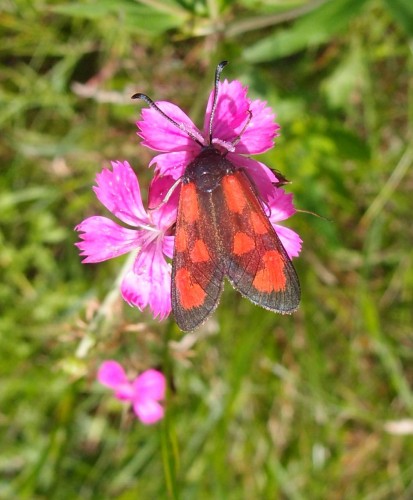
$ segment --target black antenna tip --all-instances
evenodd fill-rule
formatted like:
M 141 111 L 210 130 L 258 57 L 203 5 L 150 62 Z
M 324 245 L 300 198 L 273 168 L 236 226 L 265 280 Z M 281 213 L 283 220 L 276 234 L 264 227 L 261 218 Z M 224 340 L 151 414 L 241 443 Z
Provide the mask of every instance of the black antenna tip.
M 133 99 L 138 99 L 142 100 L 148 104 L 149 106 L 156 107 L 155 103 L 153 102 L 151 98 L 149 98 L 146 94 L 140 93 L 136 93 L 130 98 Z
M 131 99 L 139 99 L 146 100 L 148 98 L 145 94 L 139 93 L 134 93 L 136 94 L 132 95 Z
M 224 68 L 228 63 L 228 61 L 221 61 L 217 66 L 215 76 L 216 76 L 216 80 L 219 80 L 221 74 Z

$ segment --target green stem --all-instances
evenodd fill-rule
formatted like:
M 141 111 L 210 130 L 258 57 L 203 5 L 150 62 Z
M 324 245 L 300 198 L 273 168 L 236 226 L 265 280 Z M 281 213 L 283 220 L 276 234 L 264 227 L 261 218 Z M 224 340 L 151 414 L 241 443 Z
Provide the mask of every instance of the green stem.
M 177 440 L 173 425 L 173 420 L 169 409 L 171 406 L 171 383 L 169 383 L 167 388 L 166 402 L 165 403 L 166 408 L 165 417 L 162 423 L 161 432 L 161 439 L 162 457 L 164 472 L 166 487 L 170 498 L 174 500 L 179 499 L 179 489 L 177 475 L 179 464 L 179 452 Z M 170 382 L 172 379 L 172 361 L 169 352 L 169 341 L 173 327 L 172 321 L 169 321 L 165 331 L 164 352 L 164 364 L 163 368 L 167 379 Z
M 408 146 L 401 158 L 388 179 L 361 219 L 359 224 L 362 226 L 369 226 L 381 211 L 386 203 L 391 197 L 411 167 L 413 160 L 413 146 Z

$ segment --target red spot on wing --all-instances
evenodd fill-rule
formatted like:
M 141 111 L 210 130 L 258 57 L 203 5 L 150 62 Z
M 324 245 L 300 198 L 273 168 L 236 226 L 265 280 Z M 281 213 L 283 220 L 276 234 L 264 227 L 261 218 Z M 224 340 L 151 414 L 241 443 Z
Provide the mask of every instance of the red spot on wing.
M 255 248 L 255 244 L 254 240 L 250 236 L 243 232 L 238 232 L 234 234 L 233 248 L 233 252 L 237 255 L 242 255 L 251 251 Z
M 182 185 L 180 197 L 181 206 L 180 207 L 180 212 L 182 213 L 184 220 L 188 223 L 192 223 L 198 220 L 200 216 L 196 187 L 194 183 L 190 182 Z
M 176 232 L 175 239 L 175 245 L 176 251 L 180 252 L 184 252 L 187 248 L 188 242 L 188 236 L 186 230 L 182 227 L 178 227 Z
M 206 262 L 210 260 L 210 256 L 207 247 L 203 241 L 198 239 L 199 240 L 196 240 L 190 254 L 191 261 L 197 263 L 202 262 Z
M 260 235 L 268 233 L 268 221 L 262 214 L 255 212 L 251 212 L 250 217 L 252 227 L 255 233 L 260 234 Z
M 284 261 L 280 253 L 274 250 L 269 250 L 263 255 L 262 260 L 264 268 L 258 271 L 255 276 L 253 282 L 253 286 L 260 292 L 270 293 L 274 291 L 277 292 L 285 290 L 286 284 L 286 277 L 284 273 Z
M 180 304 L 182 308 L 188 310 L 202 305 L 205 301 L 206 293 L 198 283 L 194 283 L 192 279 L 191 274 L 184 268 L 180 268 L 176 273 L 175 278 L 175 282 L 179 297 Z
M 225 199 L 228 207 L 231 212 L 236 213 L 242 213 L 244 209 L 247 205 L 248 201 L 245 196 L 244 192 L 238 178 L 234 175 L 227 175 L 222 179 L 222 184 L 224 192 Z

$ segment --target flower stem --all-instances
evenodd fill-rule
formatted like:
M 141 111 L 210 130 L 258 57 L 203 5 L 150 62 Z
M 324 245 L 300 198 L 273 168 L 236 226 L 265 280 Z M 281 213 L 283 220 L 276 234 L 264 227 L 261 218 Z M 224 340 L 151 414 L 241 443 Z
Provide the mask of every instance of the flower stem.
M 170 410 L 171 406 L 171 387 L 174 385 L 171 383 L 172 377 L 172 364 L 169 351 L 169 340 L 173 325 L 172 321 L 169 321 L 166 328 L 164 339 L 164 373 L 169 383 L 167 387 L 165 407 L 166 407 L 165 417 L 162 423 L 161 432 L 161 442 L 163 466 L 166 485 L 169 497 L 174 500 L 179 499 L 179 487 L 177 477 L 179 466 L 179 452 L 177 438 L 173 425 L 173 418 Z

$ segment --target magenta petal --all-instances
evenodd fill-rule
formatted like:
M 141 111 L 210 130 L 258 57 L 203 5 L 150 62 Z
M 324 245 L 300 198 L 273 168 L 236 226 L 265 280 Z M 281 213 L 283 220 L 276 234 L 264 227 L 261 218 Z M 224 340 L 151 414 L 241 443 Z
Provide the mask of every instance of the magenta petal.
M 142 310 L 148 305 L 153 314 L 154 318 L 158 317 L 161 320 L 168 316 L 171 310 L 171 297 L 170 293 L 171 281 L 171 275 L 170 266 L 165 260 L 162 254 L 162 244 L 157 241 L 147 246 L 138 256 L 135 262 L 133 270 L 129 271 L 124 278 L 121 287 L 121 292 L 124 299 L 131 305 L 137 307 Z
M 160 400 L 164 399 L 165 395 L 166 385 L 166 380 L 164 375 L 160 371 L 152 369 L 149 369 L 141 374 L 132 382 L 137 398 L 142 399 L 147 399 Z
M 144 225 L 148 223 L 148 217 L 143 207 L 139 184 L 135 174 L 128 162 L 112 162 L 113 172 L 108 169 L 103 169 L 101 173 L 96 176 L 97 185 L 94 190 L 99 201 L 111 212 L 122 221 L 130 225 L 135 226 Z
M 141 114 L 143 119 L 137 122 L 137 125 L 139 130 L 138 135 L 143 138 L 142 144 L 157 151 L 171 152 L 174 151 L 184 151 L 193 149 L 196 143 L 185 131 L 180 129 L 171 123 L 162 115 L 152 108 L 143 108 Z M 200 133 L 191 120 L 179 107 L 166 101 L 155 102 L 163 112 L 171 118 L 191 131 L 202 139 Z
M 74 229 L 80 233 L 79 237 L 83 240 L 75 244 L 81 251 L 80 255 L 87 257 L 81 262 L 86 263 L 93 263 L 102 261 L 119 256 L 139 247 L 145 232 L 124 228 L 120 226 L 108 218 L 99 216 L 93 216 L 83 221 Z
M 302 241 L 298 234 L 292 230 L 286 227 L 278 225 L 273 225 L 273 226 L 277 233 L 286 251 L 290 258 L 293 258 L 298 256 L 301 250 L 302 246 Z
M 149 300 L 150 287 L 151 285 L 148 281 L 147 276 L 145 280 L 143 280 L 141 275 L 139 275 L 130 270 L 125 275 L 122 282 L 121 287 L 121 292 L 122 296 L 127 303 L 132 306 L 136 307 L 142 311 L 148 304 Z
M 174 193 L 168 202 L 162 206 L 152 212 L 151 217 L 154 225 L 159 228 L 165 230 L 171 227 L 175 223 L 177 218 L 178 198 L 179 187 L 177 187 Z
M 250 105 L 250 101 L 246 96 L 248 88 L 244 88 L 240 82 L 236 80 L 229 82 L 225 80 L 219 83 L 219 91 L 217 105 L 212 129 L 214 138 L 230 142 L 240 133 L 248 117 L 248 110 Z M 209 134 L 209 123 L 212 105 L 213 95 L 213 90 L 209 97 L 204 123 L 204 134 L 207 138 Z
M 272 224 L 276 224 L 278 222 L 286 219 L 294 215 L 296 211 L 293 204 L 293 194 L 289 193 L 287 194 L 283 189 L 279 188 L 274 188 L 272 193 L 267 202 L 271 212 L 270 217 L 269 217 Z
M 113 360 L 107 360 L 102 363 L 99 368 L 97 375 L 97 380 L 102 384 L 111 388 L 116 389 L 119 385 L 123 384 L 128 383 L 128 379 L 122 366 L 117 362 Z
M 162 244 L 162 250 L 163 254 L 170 258 L 174 257 L 173 256 L 174 248 L 174 243 L 175 237 L 173 236 L 164 236 L 164 238 Z
M 171 266 L 166 261 L 162 252 L 162 240 L 159 238 L 145 248 L 145 251 L 141 252 L 135 261 L 133 270 L 139 277 L 142 281 L 142 286 L 148 290 L 147 299 L 147 304 L 151 310 L 155 319 L 157 316 L 161 320 L 168 316 L 171 310 Z
M 141 422 L 146 425 L 150 425 L 156 423 L 164 417 L 164 410 L 162 406 L 158 402 L 151 400 L 140 400 L 133 403 L 133 408 L 135 413 Z
M 156 175 L 151 182 L 149 189 L 149 207 L 152 209 L 150 213 L 152 224 L 159 229 L 167 229 L 173 225 L 176 222 L 180 183 L 176 181 L 170 176 L 164 176 Z
M 196 147 L 190 150 L 180 151 L 179 152 L 163 153 L 156 156 L 152 159 L 149 165 L 150 166 L 156 165 L 155 170 L 156 173 L 161 175 L 168 176 L 168 175 L 172 176 L 175 180 L 179 178 L 183 175 L 185 169 L 200 151 L 200 147 L 195 143 Z
M 135 395 L 135 390 L 133 385 L 129 383 L 124 370 L 120 364 L 113 360 L 109 360 L 102 363 L 98 371 L 97 380 L 102 384 L 111 388 L 115 391 L 115 398 L 122 400 L 133 400 Z
M 271 108 L 267 106 L 265 101 L 255 100 L 251 102 L 249 110 L 251 111 L 252 115 L 250 122 L 244 132 L 242 133 L 240 142 L 236 146 L 235 153 L 244 154 L 257 154 L 262 153 L 270 149 L 274 146 L 274 138 L 279 135 L 280 126 L 275 121 L 275 116 Z
M 149 187 L 148 203 L 151 211 L 157 209 L 158 206 L 163 205 L 167 196 L 170 199 L 179 183 L 176 186 L 176 180 L 172 176 L 168 175 L 168 176 L 157 174 L 152 180 Z
M 135 391 L 133 387 L 133 385 L 128 382 L 128 383 L 123 384 L 116 387 L 115 392 L 115 397 L 120 400 L 125 401 L 133 401 L 135 397 Z

